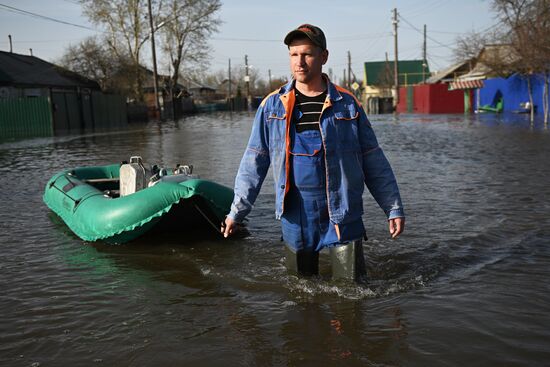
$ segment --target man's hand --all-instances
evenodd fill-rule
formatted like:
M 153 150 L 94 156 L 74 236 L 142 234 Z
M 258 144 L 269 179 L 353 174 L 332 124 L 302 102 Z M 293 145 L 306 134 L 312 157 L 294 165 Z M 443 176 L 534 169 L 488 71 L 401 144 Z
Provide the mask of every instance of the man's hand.
M 389 231 L 391 235 L 392 238 L 396 238 L 404 231 L 405 223 L 405 218 L 393 218 L 395 219 L 391 219 L 388 221 L 389 225 Z
M 224 223 L 223 223 L 221 228 L 221 232 L 225 238 L 226 238 L 232 235 L 236 228 L 237 224 L 232 218 L 228 217 L 226 217 Z

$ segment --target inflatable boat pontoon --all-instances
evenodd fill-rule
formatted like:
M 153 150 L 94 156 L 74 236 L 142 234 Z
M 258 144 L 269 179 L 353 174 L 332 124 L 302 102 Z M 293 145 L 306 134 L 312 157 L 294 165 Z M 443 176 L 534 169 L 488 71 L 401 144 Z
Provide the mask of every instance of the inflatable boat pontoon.
M 60 217 L 77 236 L 86 241 L 104 240 L 113 243 L 123 243 L 145 234 L 168 216 L 180 231 L 196 222 L 198 218 L 210 225 L 209 231 L 219 231 L 220 224 L 229 210 L 233 197 L 233 191 L 227 187 L 211 181 L 199 179 L 192 175 L 187 165 L 185 170 L 177 169 L 169 173 L 154 167 L 146 170 L 139 157 L 132 157 L 130 164 L 75 168 L 61 172 L 53 176 L 46 185 L 43 199 L 47 206 Z

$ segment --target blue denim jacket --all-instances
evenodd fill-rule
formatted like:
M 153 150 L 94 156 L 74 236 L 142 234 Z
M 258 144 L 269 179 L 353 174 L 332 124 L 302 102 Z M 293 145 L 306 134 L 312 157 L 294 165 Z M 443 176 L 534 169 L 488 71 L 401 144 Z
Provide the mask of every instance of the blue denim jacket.
M 350 92 L 331 83 L 324 74 L 328 87 L 327 95 L 320 119 L 320 124 L 326 163 L 326 186 L 330 221 L 335 224 L 344 224 L 360 217 L 363 213 L 363 205 L 362 196 L 365 184 L 388 218 L 405 217 L 397 183 L 389 163 L 378 143 L 373 130 L 362 107 Z M 229 216 L 237 222 L 241 222 L 251 210 L 271 163 L 274 177 L 276 197 L 276 218 L 280 219 L 284 211 L 284 200 L 289 188 L 289 176 L 290 124 L 293 118 L 299 118 L 299 112 L 294 109 L 295 97 L 293 80 L 264 99 L 257 111 L 248 144 L 235 179 L 234 198 Z

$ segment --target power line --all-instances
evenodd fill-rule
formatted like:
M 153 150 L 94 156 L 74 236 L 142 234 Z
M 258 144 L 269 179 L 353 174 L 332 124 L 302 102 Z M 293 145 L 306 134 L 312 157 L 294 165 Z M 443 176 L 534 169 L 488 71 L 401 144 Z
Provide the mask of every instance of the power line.
M 77 24 L 64 21 L 35 13 L 24 10 L 3 4 L 0 4 L 0 9 L 1 9 L 21 15 L 25 15 L 44 20 L 46 20 L 58 23 L 72 26 L 88 30 L 96 31 L 98 30 L 88 27 Z
M 390 32 L 379 32 L 381 33 L 377 33 L 360 35 L 340 36 L 341 37 L 328 38 L 328 41 L 333 41 L 337 42 L 346 41 L 353 41 L 367 39 L 378 39 L 381 37 L 385 37 L 390 36 L 393 34 Z
M 53 40 L 17 40 L 17 43 L 30 43 L 34 44 L 39 43 L 53 43 L 66 42 L 79 41 L 83 38 L 75 38 L 77 39 L 73 39 Z M 0 41 L 0 44 L 4 45 L 10 43 L 7 41 Z
M 444 45 L 430 46 L 431 49 L 435 49 L 448 48 L 451 46 L 456 46 L 456 43 L 455 43 L 448 45 Z
M 492 29 L 503 24 L 503 21 L 501 20 L 496 23 L 478 32 L 479 33 L 483 33 L 487 32 Z
M 439 69 L 443 69 L 441 65 L 437 62 L 435 61 L 433 57 L 431 57 L 432 55 L 428 53 L 427 56 L 429 63 L 436 66 Z M 432 70 L 433 72 L 433 69 Z
M 420 51 L 418 49 L 414 50 L 410 49 L 404 52 L 403 51 L 405 50 L 401 49 L 400 50 L 400 54 L 401 60 L 420 60 L 423 58 L 419 54 Z
M 435 0 L 430 3 L 428 2 L 424 2 L 423 5 L 416 7 L 411 11 L 410 12 L 406 12 L 408 16 L 416 17 L 417 16 L 424 15 L 429 12 L 435 9 L 448 2 L 448 0 Z
M 281 42 L 281 40 L 269 39 L 258 39 L 240 38 L 236 38 L 218 37 L 213 37 L 210 39 L 218 41 L 227 41 L 246 42 Z
M 352 35 L 342 36 L 326 39 L 329 41 L 339 42 L 348 41 L 354 41 L 366 39 L 372 39 L 376 40 L 382 37 L 392 36 L 390 32 L 383 32 L 381 33 L 377 33 L 358 35 Z M 282 39 L 271 39 L 249 38 L 225 37 L 212 37 L 211 39 L 218 41 L 224 41 L 247 42 L 275 42 L 280 43 Z
M 452 43 L 447 45 L 440 42 L 433 38 L 434 37 L 427 36 L 428 40 L 429 39 L 433 42 L 439 45 L 440 46 L 432 46 L 432 48 L 440 48 L 442 47 L 447 48 L 454 51 L 453 45 L 454 46 L 456 46 L 457 42 Z M 399 13 L 399 18 L 405 22 L 407 24 L 414 30 L 422 34 L 424 33 L 418 28 L 412 24 L 400 14 Z M 484 33 L 500 25 L 501 21 L 496 23 L 477 32 L 480 33 Z M 464 33 L 447 32 L 439 31 L 429 31 L 432 33 L 444 33 L 455 34 L 459 35 Z
M 457 35 L 461 35 L 465 33 L 463 32 L 459 32 L 443 31 L 439 31 L 431 29 L 430 28 L 430 33 L 450 34 Z M 402 27 L 403 29 L 416 30 L 415 28 L 403 27 Z
M 364 47 L 365 51 L 361 54 L 360 53 L 360 58 L 366 60 L 371 59 L 375 56 L 372 56 L 377 52 L 377 47 L 378 43 L 385 39 L 386 41 L 385 49 L 388 49 L 390 43 L 392 39 L 392 36 L 390 32 L 387 37 L 381 37 L 376 39 L 372 42 Z
M 423 34 L 423 32 L 419 29 L 413 25 L 399 14 L 399 18 L 410 26 L 415 30 L 421 34 Z M 431 37 L 428 36 L 426 37 L 435 43 L 443 47 L 445 47 L 451 50 L 455 50 L 451 47 L 452 46 L 446 45 L 436 40 Z

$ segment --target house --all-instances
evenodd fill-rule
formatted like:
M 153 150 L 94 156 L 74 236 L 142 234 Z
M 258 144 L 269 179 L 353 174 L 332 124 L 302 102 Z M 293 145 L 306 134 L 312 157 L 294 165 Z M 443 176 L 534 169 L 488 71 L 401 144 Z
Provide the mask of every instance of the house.
M 198 112 L 210 112 L 224 110 L 228 109 L 230 107 L 226 90 L 222 90 L 218 91 L 216 87 L 209 85 L 190 79 L 186 79 L 183 83 L 187 86 Z M 233 108 L 240 107 L 239 101 L 233 100 Z M 236 88 L 238 94 L 238 85 Z M 246 106 L 245 102 L 244 106 Z
M 381 86 L 394 83 L 394 61 L 375 61 L 373 62 L 365 62 L 364 65 L 365 78 L 364 83 L 365 86 Z M 399 83 L 404 86 L 422 83 L 427 78 L 430 76 L 429 66 L 424 64 L 424 60 L 399 60 L 398 63 Z
M 462 61 L 454 64 L 447 68 L 437 72 L 433 73 L 433 75 L 426 79 L 425 84 L 449 83 L 455 80 L 459 77 L 470 72 L 475 64 L 476 60 L 474 59 L 470 59 L 468 60 Z
M 472 68 L 474 60 L 467 60 L 455 64 L 443 70 L 436 72 L 428 78 L 421 84 L 405 86 L 400 88 L 399 95 L 399 102 L 395 109 L 401 113 L 461 113 L 465 111 L 465 99 L 462 91 L 453 91 L 448 85 L 458 77 L 469 72 Z
M 391 112 L 386 110 L 391 107 L 394 92 L 393 88 L 394 84 L 394 61 L 375 61 L 364 63 L 363 99 L 369 112 Z M 400 86 L 407 86 L 422 83 L 430 76 L 429 66 L 422 60 L 400 60 L 398 63 L 398 69 Z
M 399 91 L 400 96 L 399 101 L 396 107 L 396 111 L 400 113 L 429 113 L 433 114 L 438 113 L 460 113 L 464 112 L 464 105 L 463 92 L 458 90 L 452 91 L 448 89 L 448 84 L 444 83 L 437 83 L 433 84 L 422 84 L 411 86 L 401 87 Z
M 217 89 L 215 87 L 201 83 L 191 79 L 185 79 L 184 83 L 187 87 L 187 89 L 197 104 L 208 103 L 220 98 L 217 93 Z M 223 94 L 222 98 L 226 96 Z
M 166 75 L 157 75 L 158 85 L 158 95 L 162 118 L 170 118 L 174 119 L 186 113 L 194 112 L 195 108 L 191 99 L 190 94 L 186 87 L 178 82 L 172 89 L 171 85 L 172 81 L 170 76 Z M 143 97 L 149 117 L 153 117 L 157 118 L 155 111 L 154 76 L 152 71 L 143 67 L 143 71 L 145 78 L 143 85 Z
M 505 97 L 501 89 L 507 89 L 509 97 L 516 94 L 521 89 L 526 90 L 526 85 L 521 88 L 521 78 L 513 78 L 513 87 L 504 86 L 505 83 L 494 83 L 495 78 L 505 80 L 515 72 L 520 58 L 512 46 L 508 44 L 489 44 L 484 46 L 477 56 L 474 66 L 471 71 L 456 78 L 450 85 L 450 90 L 462 90 L 464 93 L 465 107 L 468 112 L 470 106 L 475 106 L 475 111 L 500 112 L 504 110 L 504 101 Z M 528 99 L 527 95 L 523 101 L 521 97 L 515 96 L 513 103 L 507 103 L 509 110 L 519 108 L 521 103 Z M 482 94 L 489 95 L 483 98 Z
M 456 64 L 434 75 L 426 80 L 426 85 L 417 85 L 413 87 L 405 87 L 400 89 L 400 102 L 397 108 L 398 112 L 429 113 L 461 113 L 474 111 L 479 112 L 509 112 L 524 113 L 529 111 L 525 106 L 529 100 L 529 86 L 531 89 L 535 113 L 541 113 L 544 102 L 544 77 L 538 74 L 526 75 L 516 72 L 524 68 L 521 63 L 521 59 L 511 45 L 505 44 L 498 45 L 490 44 L 483 47 L 476 58 Z
M 0 98 L 43 97 L 50 97 L 52 91 L 59 92 L 81 92 L 88 93 L 94 90 L 99 91 L 100 87 L 98 83 L 48 62 L 33 56 L 24 55 L 0 51 Z
M 515 72 L 515 65 L 520 59 L 516 52 L 510 44 L 490 44 L 483 47 L 474 61 L 474 66 L 469 72 L 457 77 L 456 81 L 478 80 L 482 80 L 493 77 L 508 76 Z
M 459 77 L 471 71 L 475 62 L 474 58 L 456 63 L 442 70 L 436 72 L 426 80 L 424 84 L 406 88 L 406 92 L 400 89 L 400 103 L 397 107 L 398 112 L 421 113 L 460 113 L 468 111 L 470 102 L 461 91 L 455 91 L 448 86 Z
M 118 96 L 108 96 L 102 94 L 98 83 L 75 73 L 36 57 L 8 52 L 0 51 L 0 136 L 51 135 L 52 133 L 102 127 L 118 126 L 126 124 L 126 109 L 125 102 Z

